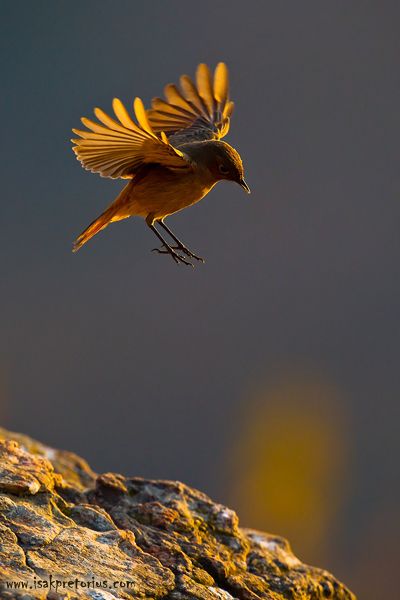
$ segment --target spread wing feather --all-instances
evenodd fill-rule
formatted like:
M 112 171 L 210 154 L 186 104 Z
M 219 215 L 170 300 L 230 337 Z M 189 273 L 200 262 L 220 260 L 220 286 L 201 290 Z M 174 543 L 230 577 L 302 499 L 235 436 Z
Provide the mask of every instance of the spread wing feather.
M 177 146 L 192 141 L 220 139 L 228 133 L 230 120 L 234 105 L 229 99 L 229 81 L 228 70 L 225 64 L 221 62 L 217 65 L 213 78 L 209 69 L 204 63 L 198 66 L 196 74 L 196 84 L 186 74 L 180 78 L 180 89 L 173 84 L 168 84 L 164 89 L 165 100 L 155 97 L 152 102 L 152 108 L 147 111 L 148 121 L 154 132 L 165 132 L 173 144 Z
M 134 102 L 134 110 L 138 125 L 131 117 L 125 107 L 119 99 L 113 99 L 113 108 L 117 121 L 99 108 L 95 108 L 94 113 L 100 123 L 82 117 L 82 123 L 88 130 L 73 129 L 73 132 L 80 137 L 72 140 L 76 146 L 72 148 L 85 169 L 99 173 L 104 177 L 119 178 L 132 178 L 144 164 L 157 163 L 171 169 L 190 169 L 191 167 L 182 153 L 171 145 L 165 135 L 161 133 L 160 137 L 153 131 L 146 112 L 140 99 L 136 98 Z

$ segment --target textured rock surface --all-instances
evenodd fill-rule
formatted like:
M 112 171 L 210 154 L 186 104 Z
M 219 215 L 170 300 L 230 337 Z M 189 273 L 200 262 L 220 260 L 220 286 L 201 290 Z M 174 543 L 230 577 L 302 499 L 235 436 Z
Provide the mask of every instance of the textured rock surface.
M 180 600 L 268 599 L 273 600 L 354 599 L 353 595 L 328 572 L 302 564 L 293 554 L 287 542 L 279 537 L 239 528 L 237 515 L 231 510 L 213 502 L 205 495 L 178 482 L 144 480 L 110 473 L 97 476 L 82 459 L 70 453 L 51 449 L 24 436 L 0 430 L 0 598 L 46 598 L 50 600 L 81 598 L 96 600 L 113 600 L 117 598 Z

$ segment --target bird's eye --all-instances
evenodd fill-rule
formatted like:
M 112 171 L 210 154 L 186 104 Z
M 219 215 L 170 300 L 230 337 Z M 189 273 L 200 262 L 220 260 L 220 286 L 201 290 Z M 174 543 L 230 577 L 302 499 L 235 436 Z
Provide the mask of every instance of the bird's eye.
M 219 170 L 221 174 L 226 175 L 230 174 L 229 173 L 229 169 L 228 169 L 223 165 L 225 164 L 220 164 L 219 166 Z

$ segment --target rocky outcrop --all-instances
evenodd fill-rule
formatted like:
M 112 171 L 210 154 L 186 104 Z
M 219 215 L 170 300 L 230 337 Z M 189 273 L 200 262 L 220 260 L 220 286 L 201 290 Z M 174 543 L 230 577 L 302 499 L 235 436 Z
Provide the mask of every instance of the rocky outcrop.
M 139 599 L 187 600 L 191 599 L 212 600 L 354 599 L 353 595 L 328 572 L 303 564 L 292 554 L 289 544 L 281 537 L 239 528 L 237 515 L 231 510 L 214 502 L 204 494 L 178 482 L 149 480 L 110 473 L 96 475 L 83 460 L 71 453 L 52 449 L 21 435 L 0 430 L 0 598 L 46 598 L 50 600 L 81 598 L 94 600 Z

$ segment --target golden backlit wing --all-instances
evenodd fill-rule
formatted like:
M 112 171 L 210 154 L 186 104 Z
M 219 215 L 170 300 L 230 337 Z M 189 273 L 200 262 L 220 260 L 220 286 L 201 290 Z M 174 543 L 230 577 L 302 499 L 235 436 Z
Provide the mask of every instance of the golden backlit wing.
M 138 123 L 134 122 L 121 101 L 115 98 L 113 102 L 113 110 L 118 121 L 112 118 L 98 108 L 93 111 L 100 123 L 84 118 L 80 119 L 88 130 L 81 130 L 73 129 L 74 133 L 80 137 L 71 141 L 76 145 L 72 148 L 84 168 L 109 178 L 132 178 L 143 165 L 152 163 L 159 164 L 171 169 L 191 169 L 190 165 L 185 159 L 184 155 L 170 144 L 165 134 L 156 135 L 149 123 L 142 101 L 136 97 L 134 104 L 134 111 Z
M 207 65 L 201 63 L 196 70 L 196 84 L 186 74 L 180 77 L 180 89 L 173 84 L 168 84 L 164 89 L 165 100 L 158 98 L 152 99 L 152 108 L 147 111 L 148 122 L 155 132 L 164 132 L 173 144 L 178 146 L 188 142 L 206 140 L 220 139 L 228 133 L 231 115 L 235 104 L 229 100 L 229 81 L 228 70 L 225 64 L 221 62 L 217 65 L 213 78 Z

